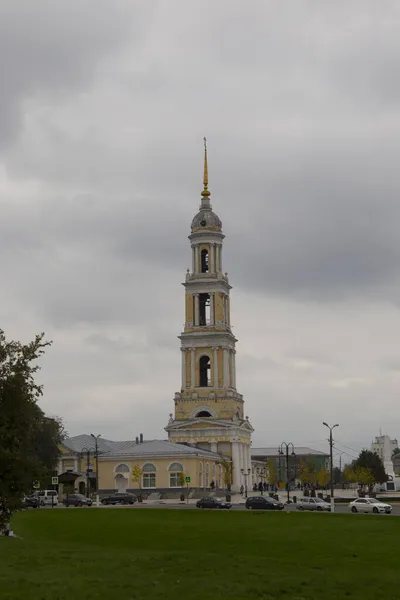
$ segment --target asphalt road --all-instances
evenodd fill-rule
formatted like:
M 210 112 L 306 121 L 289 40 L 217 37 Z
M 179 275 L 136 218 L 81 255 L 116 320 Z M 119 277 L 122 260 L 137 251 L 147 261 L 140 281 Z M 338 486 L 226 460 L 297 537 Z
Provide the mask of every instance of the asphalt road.
M 140 509 L 145 509 L 162 508 L 174 510 L 198 510 L 195 504 L 188 504 L 179 502 L 175 504 L 169 503 L 163 503 L 163 501 L 155 503 L 136 503 L 132 506 L 126 505 L 116 505 L 100 506 L 100 508 L 109 509 L 113 509 L 128 508 L 137 510 Z M 351 514 L 348 504 L 335 505 L 335 513 L 342 514 Z M 393 507 L 391 515 L 382 514 L 383 517 L 392 516 L 400 516 L 400 503 L 398 504 L 393 503 L 392 506 Z M 284 511 L 297 512 L 301 512 L 296 509 L 296 505 L 292 504 L 285 507 Z M 246 510 L 245 505 L 243 504 L 234 504 L 231 510 Z M 40 507 L 40 510 L 52 510 L 51 506 Z M 53 508 L 66 508 L 64 505 L 60 504 Z M 70 510 L 74 510 L 74 507 L 69 507 Z M 312 511 L 303 511 L 307 513 Z M 84 506 L 81 510 L 85 510 Z

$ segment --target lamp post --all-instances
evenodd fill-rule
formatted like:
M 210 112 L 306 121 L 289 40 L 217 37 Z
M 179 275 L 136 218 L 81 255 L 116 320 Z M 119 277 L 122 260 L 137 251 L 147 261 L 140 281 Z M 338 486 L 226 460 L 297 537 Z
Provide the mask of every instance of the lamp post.
M 327 427 L 329 429 L 330 433 L 329 437 L 330 451 L 330 477 L 331 499 L 331 512 L 334 512 L 334 492 L 333 471 L 333 435 L 332 433 L 334 428 L 339 426 L 339 424 L 336 424 L 332 426 L 330 426 L 325 422 L 323 422 L 323 425 Z
M 92 434 L 90 434 L 93 439 L 94 439 L 95 443 L 95 451 L 96 471 L 96 502 L 97 508 L 99 505 L 99 478 L 98 459 L 99 455 L 98 448 L 98 438 L 102 435 L 100 434 L 96 435 Z
M 90 481 L 89 477 L 90 471 L 90 455 L 92 451 L 95 452 L 95 450 L 93 447 L 87 448 L 89 447 L 84 447 L 80 450 L 82 455 L 86 454 L 87 458 L 86 475 L 86 495 L 89 496 L 90 490 Z
M 251 472 L 251 469 L 249 468 L 247 469 L 247 473 L 243 468 L 241 470 L 241 474 L 244 476 L 245 480 L 245 498 L 247 498 L 247 489 L 248 491 L 247 484 L 247 479 L 249 476 Z
M 295 457 L 294 447 L 293 443 L 282 442 L 278 450 L 280 456 L 284 454 L 283 448 L 285 448 L 286 460 L 286 478 L 287 498 L 287 502 L 289 505 L 290 500 L 290 496 L 289 475 L 289 451 L 290 447 L 292 449 L 291 456 Z

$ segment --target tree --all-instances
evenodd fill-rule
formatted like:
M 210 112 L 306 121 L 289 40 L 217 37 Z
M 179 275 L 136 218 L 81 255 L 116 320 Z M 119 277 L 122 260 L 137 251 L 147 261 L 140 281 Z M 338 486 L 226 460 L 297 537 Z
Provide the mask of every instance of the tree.
M 333 472 L 333 476 L 334 484 L 338 484 L 342 483 L 342 473 L 339 467 L 334 467 Z
M 186 482 L 185 477 L 185 475 L 183 471 L 182 470 L 179 474 L 179 483 L 180 487 L 184 487 Z
M 386 482 L 388 478 L 385 472 L 383 463 L 379 455 L 374 452 L 367 450 L 362 450 L 356 460 L 352 465 L 353 469 L 357 474 L 357 482 L 364 486 L 368 486 L 369 492 L 371 494 L 373 486 L 377 483 L 382 483 Z
M 315 462 L 311 458 L 306 460 L 301 460 L 299 470 L 299 477 L 303 484 L 307 484 L 312 485 L 317 482 L 317 472 Z
M 50 442 L 45 454 L 49 451 L 49 463 L 55 458 L 53 450 L 57 447 L 58 441 L 53 436 L 54 430 L 47 427 L 44 415 L 37 403 L 42 394 L 42 387 L 36 383 L 35 376 L 40 367 L 36 362 L 44 353 L 44 348 L 51 344 L 44 340 L 44 334 L 37 335 L 33 341 L 25 345 L 15 341 L 7 341 L 4 332 L 0 329 L 0 501 L 0 534 L 8 534 L 10 517 L 21 506 L 22 496 L 32 490 L 32 482 L 46 473 L 46 466 L 43 461 L 44 449 L 40 448 L 40 439 L 47 435 Z
M 230 491 L 232 484 L 233 481 L 232 476 L 232 461 L 224 457 L 219 460 L 223 470 L 223 478 L 224 484 L 226 487 L 228 491 Z
M 141 490 L 142 486 L 142 482 L 143 470 L 140 466 L 139 464 L 135 464 L 132 469 L 132 473 L 131 475 L 133 483 L 139 483 L 139 487 Z
M 400 454 L 400 448 L 398 447 L 396 448 L 395 448 L 392 454 L 392 458 L 393 457 L 397 455 Z
M 321 488 L 325 488 L 328 483 L 330 480 L 330 474 L 326 468 L 325 466 L 322 466 L 320 470 L 318 471 L 317 476 L 317 481 L 319 485 Z
M 277 485 L 277 484 L 279 480 L 279 476 L 277 467 L 276 462 L 273 458 L 267 460 L 267 480 L 270 485 L 273 486 Z

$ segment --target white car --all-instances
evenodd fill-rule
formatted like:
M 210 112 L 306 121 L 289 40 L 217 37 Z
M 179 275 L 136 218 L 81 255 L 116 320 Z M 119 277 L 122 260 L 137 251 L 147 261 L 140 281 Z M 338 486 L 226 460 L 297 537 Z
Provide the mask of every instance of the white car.
M 392 510 L 392 506 L 390 504 L 384 503 L 374 498 L 365 497 L 367 498 L 358 498 L 350 503 L 349 507 L 353 513 L 363 512 L 366 513 L 383 513 L 390 514 Z

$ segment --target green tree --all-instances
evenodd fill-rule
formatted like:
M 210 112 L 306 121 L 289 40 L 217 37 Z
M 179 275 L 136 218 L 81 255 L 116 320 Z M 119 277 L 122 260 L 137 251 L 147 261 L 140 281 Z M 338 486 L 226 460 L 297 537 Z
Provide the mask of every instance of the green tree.
M 371 493 L 373 486 L 377 483 L 383 483 L 387 481 L 387 476 L 385 472 L 383 463 L 379 455 L 374 452 L 367 450 L 362 450 L 360 453 L 358 458 L 354 461 L 352 466 L 357 475 L 357 482 L 364 486 L 367 486 L 370 493 Z
M 44 353 L 44 348 L 51 343 L 44 341 L 44 334 L 37 335 L 33 341 L 25 345 L 15 341 L 7 341 L 4 332 L 0 329 L 0 495 L 0 533 L 7 534 L 11 515 L 21 506 L 22 496 L 31 490 L 33 480 L 45 475 L 47 467 L 42 461 L 44 451 L 40 446 L 40 439 L 48 433 L 44 415 L 37 403 L 42 393 L 42 387 L 36 383 L 35 376 L 39 368 L 37 362 Z M 48 465 L 54 460 L 58 451 L 58 440 L 53 439 L 46 451 L 49 455 Z
M 276 460 L 272 458 L 270 458 L 267 462 L 267 480 L 270 485 L 274 486 L 278 484 L 279 479 L 278 468 L 277 470 Z
M 327 470 L 325 466 L 322 466 L 320 470 L 318 471 L 317 476 L 317 481 L 319 485 L 323 488 L 327 485 L 330 480 L 330 474 L 328 470 Z
M 317 478 L 318 476 L 315 462 L 312 459 L 300 460 L 299 477 L 303 484 L 307 484 L 312 485 L 317 483 Z
M 132 473 L 131 476 L 133 483 L 138 483 L 140 490 L 142 487 L 142 483 L 143 469 L 141 468 L 139 464 L 135 464 L 132 469 Z
M 392 454 L 392 458 L 393 457 L 397 455 L 400 454 L 400 448 L 396 447 L 398 448 L 395 448 Z
M 220 463 L 222 467 L 223 473 L 223 479 L 225 487 L 229 490 L 231 489 L 232 481 L 233 483 L 232 472 L 232 461 L 224 457 L 220 459 Z

